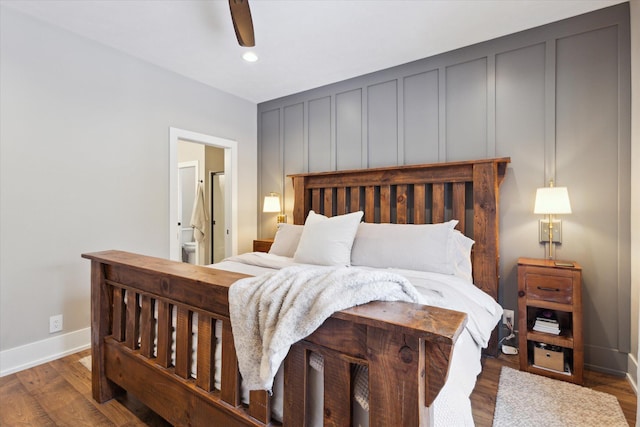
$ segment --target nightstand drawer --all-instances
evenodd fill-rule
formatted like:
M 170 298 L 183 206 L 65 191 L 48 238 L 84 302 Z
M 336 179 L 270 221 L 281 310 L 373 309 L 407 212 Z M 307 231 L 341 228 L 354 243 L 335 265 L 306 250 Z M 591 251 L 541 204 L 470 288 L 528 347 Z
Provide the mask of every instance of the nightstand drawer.
M 531 299 L 535 299 L 566 304 L 572 304 L 573 294 L 573 279 L 569 276 L 557 276 L 546 274 L 540 274 L 533 272 L 528 272 L 525 276 L 525 282 L 527 298 Z

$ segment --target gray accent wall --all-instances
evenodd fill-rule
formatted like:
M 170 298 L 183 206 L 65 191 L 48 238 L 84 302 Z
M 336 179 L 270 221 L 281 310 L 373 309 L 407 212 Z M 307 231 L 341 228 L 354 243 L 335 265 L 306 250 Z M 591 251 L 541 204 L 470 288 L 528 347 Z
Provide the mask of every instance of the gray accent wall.
M 500 248 L 501 292 L 498 301 L 506 308 L 517 309 L 517 257 L 545 257 L 545 247 L 537 242 L 538 217 L 532 213 L 536 188 L 548 185 L 550 179 L 569 189 L 574 214 L 562 216 L 563 245 L 558 246 L 557 258 L 579 261 L 583 268 L 585 352 L 586 366 L 613 373 L 625 374 L 630 346 L 630 72 L 629 7 L 626 3 L 378 72 L 259 104 L 258 109 L 258 134 L 259 152 L 258 195 L 260 199 L 273 190 L 283 194 L 286 213 L 291 216 L 293 196 L 286 174 L 509 156 L 512 160 L 500 192 Z M 259 213 L 259 232 L 262 237 L 273 237 L 275 216 Z

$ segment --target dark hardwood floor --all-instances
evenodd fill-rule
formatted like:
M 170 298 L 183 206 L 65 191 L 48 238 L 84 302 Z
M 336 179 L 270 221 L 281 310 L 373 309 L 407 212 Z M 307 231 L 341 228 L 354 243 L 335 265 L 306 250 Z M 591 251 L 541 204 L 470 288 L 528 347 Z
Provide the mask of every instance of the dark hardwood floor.
M 169 424 L 131 396 L 126 395 L 103 404 L 96 403 L 91 397 L 91 383 L 90 372 L 78 361 L 91 352 L 87 350 L 82 352 L 23 371 L 0 378 L 0 426 L 168 426 Z M 475 423 L 480 427 L 492 425 L 496 397 L 501 367 L 506 365 L 517 369 L 518 363 L 517 357 L 503 355 L 496 359 L 483 359 L 484 368 L 471 398 Z M 635 425 L 636 409 L 636 396 L 626 379 L 586 370 L 585 377 L 585 386 L 616 396 L 631 427 Z

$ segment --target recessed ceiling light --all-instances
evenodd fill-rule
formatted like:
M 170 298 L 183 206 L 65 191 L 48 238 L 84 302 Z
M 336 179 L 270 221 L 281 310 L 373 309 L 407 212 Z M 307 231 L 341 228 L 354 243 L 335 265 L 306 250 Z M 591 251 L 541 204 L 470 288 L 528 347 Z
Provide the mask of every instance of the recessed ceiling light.
M 253 52 L 251 51 L 247 51 L 249 52 L 245 52 L 242 56 L 243 59 L 248 62 L 255 62 L 258 60 L 258 56 Z

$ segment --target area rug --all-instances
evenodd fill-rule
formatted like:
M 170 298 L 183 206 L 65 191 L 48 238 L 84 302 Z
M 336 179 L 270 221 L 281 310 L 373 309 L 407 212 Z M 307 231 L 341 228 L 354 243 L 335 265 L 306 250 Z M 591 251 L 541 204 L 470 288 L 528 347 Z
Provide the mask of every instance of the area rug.
M 86 356 L 78 360 L 79 364 L 80 362 L 84 367 L 90 371 L 91 371 L 91 355 L 87 356 Z
M 493 427 L 536 426 L 568 426 L 584 427 L 589 426 L 623 426 L 629 426 L 615 396 L 605 393 L 596 391 L 573 384 L 519 371 L 508 367 L 502 367 L 494 416 Z

